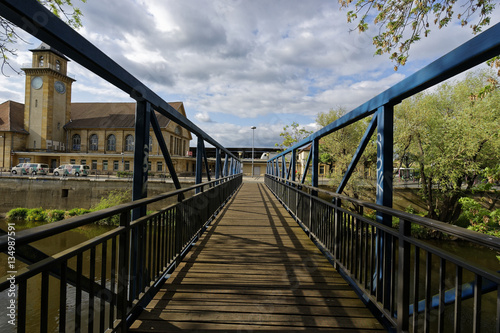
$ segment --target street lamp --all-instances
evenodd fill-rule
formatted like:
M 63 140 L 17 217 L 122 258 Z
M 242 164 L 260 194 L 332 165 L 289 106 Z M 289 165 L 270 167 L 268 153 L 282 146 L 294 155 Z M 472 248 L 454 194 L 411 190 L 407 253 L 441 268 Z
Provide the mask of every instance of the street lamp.
M 253 178 L 254 174 L 254 133 L 256 128 L 257 127 L 253 126 L 251 127 L 252 131 L 252 134 L 253 132 L 252 137 L 252 170 L 251 174 Z

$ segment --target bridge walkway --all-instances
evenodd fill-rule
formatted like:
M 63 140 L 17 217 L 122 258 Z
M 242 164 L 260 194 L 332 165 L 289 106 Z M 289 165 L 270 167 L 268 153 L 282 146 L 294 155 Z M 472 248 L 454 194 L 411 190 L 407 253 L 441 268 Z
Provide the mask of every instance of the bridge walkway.
M 131 327 L 130 332 L 259 332 L 281 331 L 376 332 L 386 331 L 298 225 L 262 183 L 245 183 L 214 221 L 195 246 Z

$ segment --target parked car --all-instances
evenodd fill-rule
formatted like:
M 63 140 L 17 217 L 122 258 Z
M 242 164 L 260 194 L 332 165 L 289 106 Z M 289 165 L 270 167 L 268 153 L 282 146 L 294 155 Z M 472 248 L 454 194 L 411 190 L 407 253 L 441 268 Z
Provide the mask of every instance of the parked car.
M 47 175 L 49 171 L 49 166 L 48 164 L 34 163 L 30 163 L 30 167 L 28 173 L 35 175 L 39 174 L 42 175 Z
M 53 175 L 55 176 L 66 175 L 73 175 L 77 177 L 82 176 L 86 176 L 88 175 L 90 171 L 90 166 L 86 165 L 65 164 L 60 166 L 56 169 L 54 170 Z
M 11 169 L 11 173 L 15 175 L 16 174 L 27 174 L 30 167 L 30 163 L 19 163 L 19 164 L 15 166 Z
M 35 175 L 39 174 L 44 175 L 48 174 L 49 168 L 48 164 L 36 163 L 21 163 L 12 168 L 11 173 L 14 174 L 22 174 L 20 175 L 29 174 Z

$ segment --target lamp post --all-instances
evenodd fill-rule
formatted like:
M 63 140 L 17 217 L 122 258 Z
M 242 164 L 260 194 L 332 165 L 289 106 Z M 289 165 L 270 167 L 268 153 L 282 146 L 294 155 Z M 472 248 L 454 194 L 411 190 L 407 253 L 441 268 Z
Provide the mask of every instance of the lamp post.
M 251 127 L 252 131 L 252 169 L 251 174 L 253 178 L 254 175 L 254 134 L 256 127 L 254 126 Z

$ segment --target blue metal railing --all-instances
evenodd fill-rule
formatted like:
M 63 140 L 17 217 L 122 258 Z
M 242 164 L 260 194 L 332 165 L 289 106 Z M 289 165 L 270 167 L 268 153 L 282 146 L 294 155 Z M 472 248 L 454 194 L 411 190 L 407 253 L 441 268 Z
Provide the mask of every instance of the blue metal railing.
M 39 259 L 16 272 L 14 281 L 7 276 L 0 281 L 0 293 L 4 294 L 14 287 L 17 293 L 14 320 L 17 332 L 54 331 L 64 332 L 97 331 L 126 331 L 141 310 L 147 305 L 172 270 L 176 267 L 196 240 L 242 183 L 242 175 L 235 175 L 183 189 L 125 204 L 61 221 L 17 232 L 15 237 L 0 236 L 0 252 L 15 251 L 17 257 L 36 251 Z M 30 244 L 79 227 L 92 224 L 113 216 L 119 216 L 120 225 L 97 237 L 48 257 L 34 248 Z M 131 222 L 131 211 L 153 203 L 181 197 L 187 197 L 159 211 Z M 189 196 L 198 189 L 200 193 Z
M 414 237 L 411 233 L 411 227 L 415 225 L 481 246 L 489 248 L 491 252 L 500 251 L 500 242 L 498 238 L 478 233 L 462 228 L 399 211 L 287 180 L 267 175 L 265 181 L 268 187 L 330 259 L 336 267 L 351 283 L 368 303 L 377 308 L 379 313 L 398 331 L 410 332 L 498 332 L 500 327 L 500 286 L 500 273 Z M 400 220 L 398 230 L 346 209 L 348 203 L 354 203 L 363 210 L 383 214 Z M 335 204 L 319 198 L 311 192 L 324 193 L 335 199 Z M 390 274 L 379 274 L 387 270 Z

